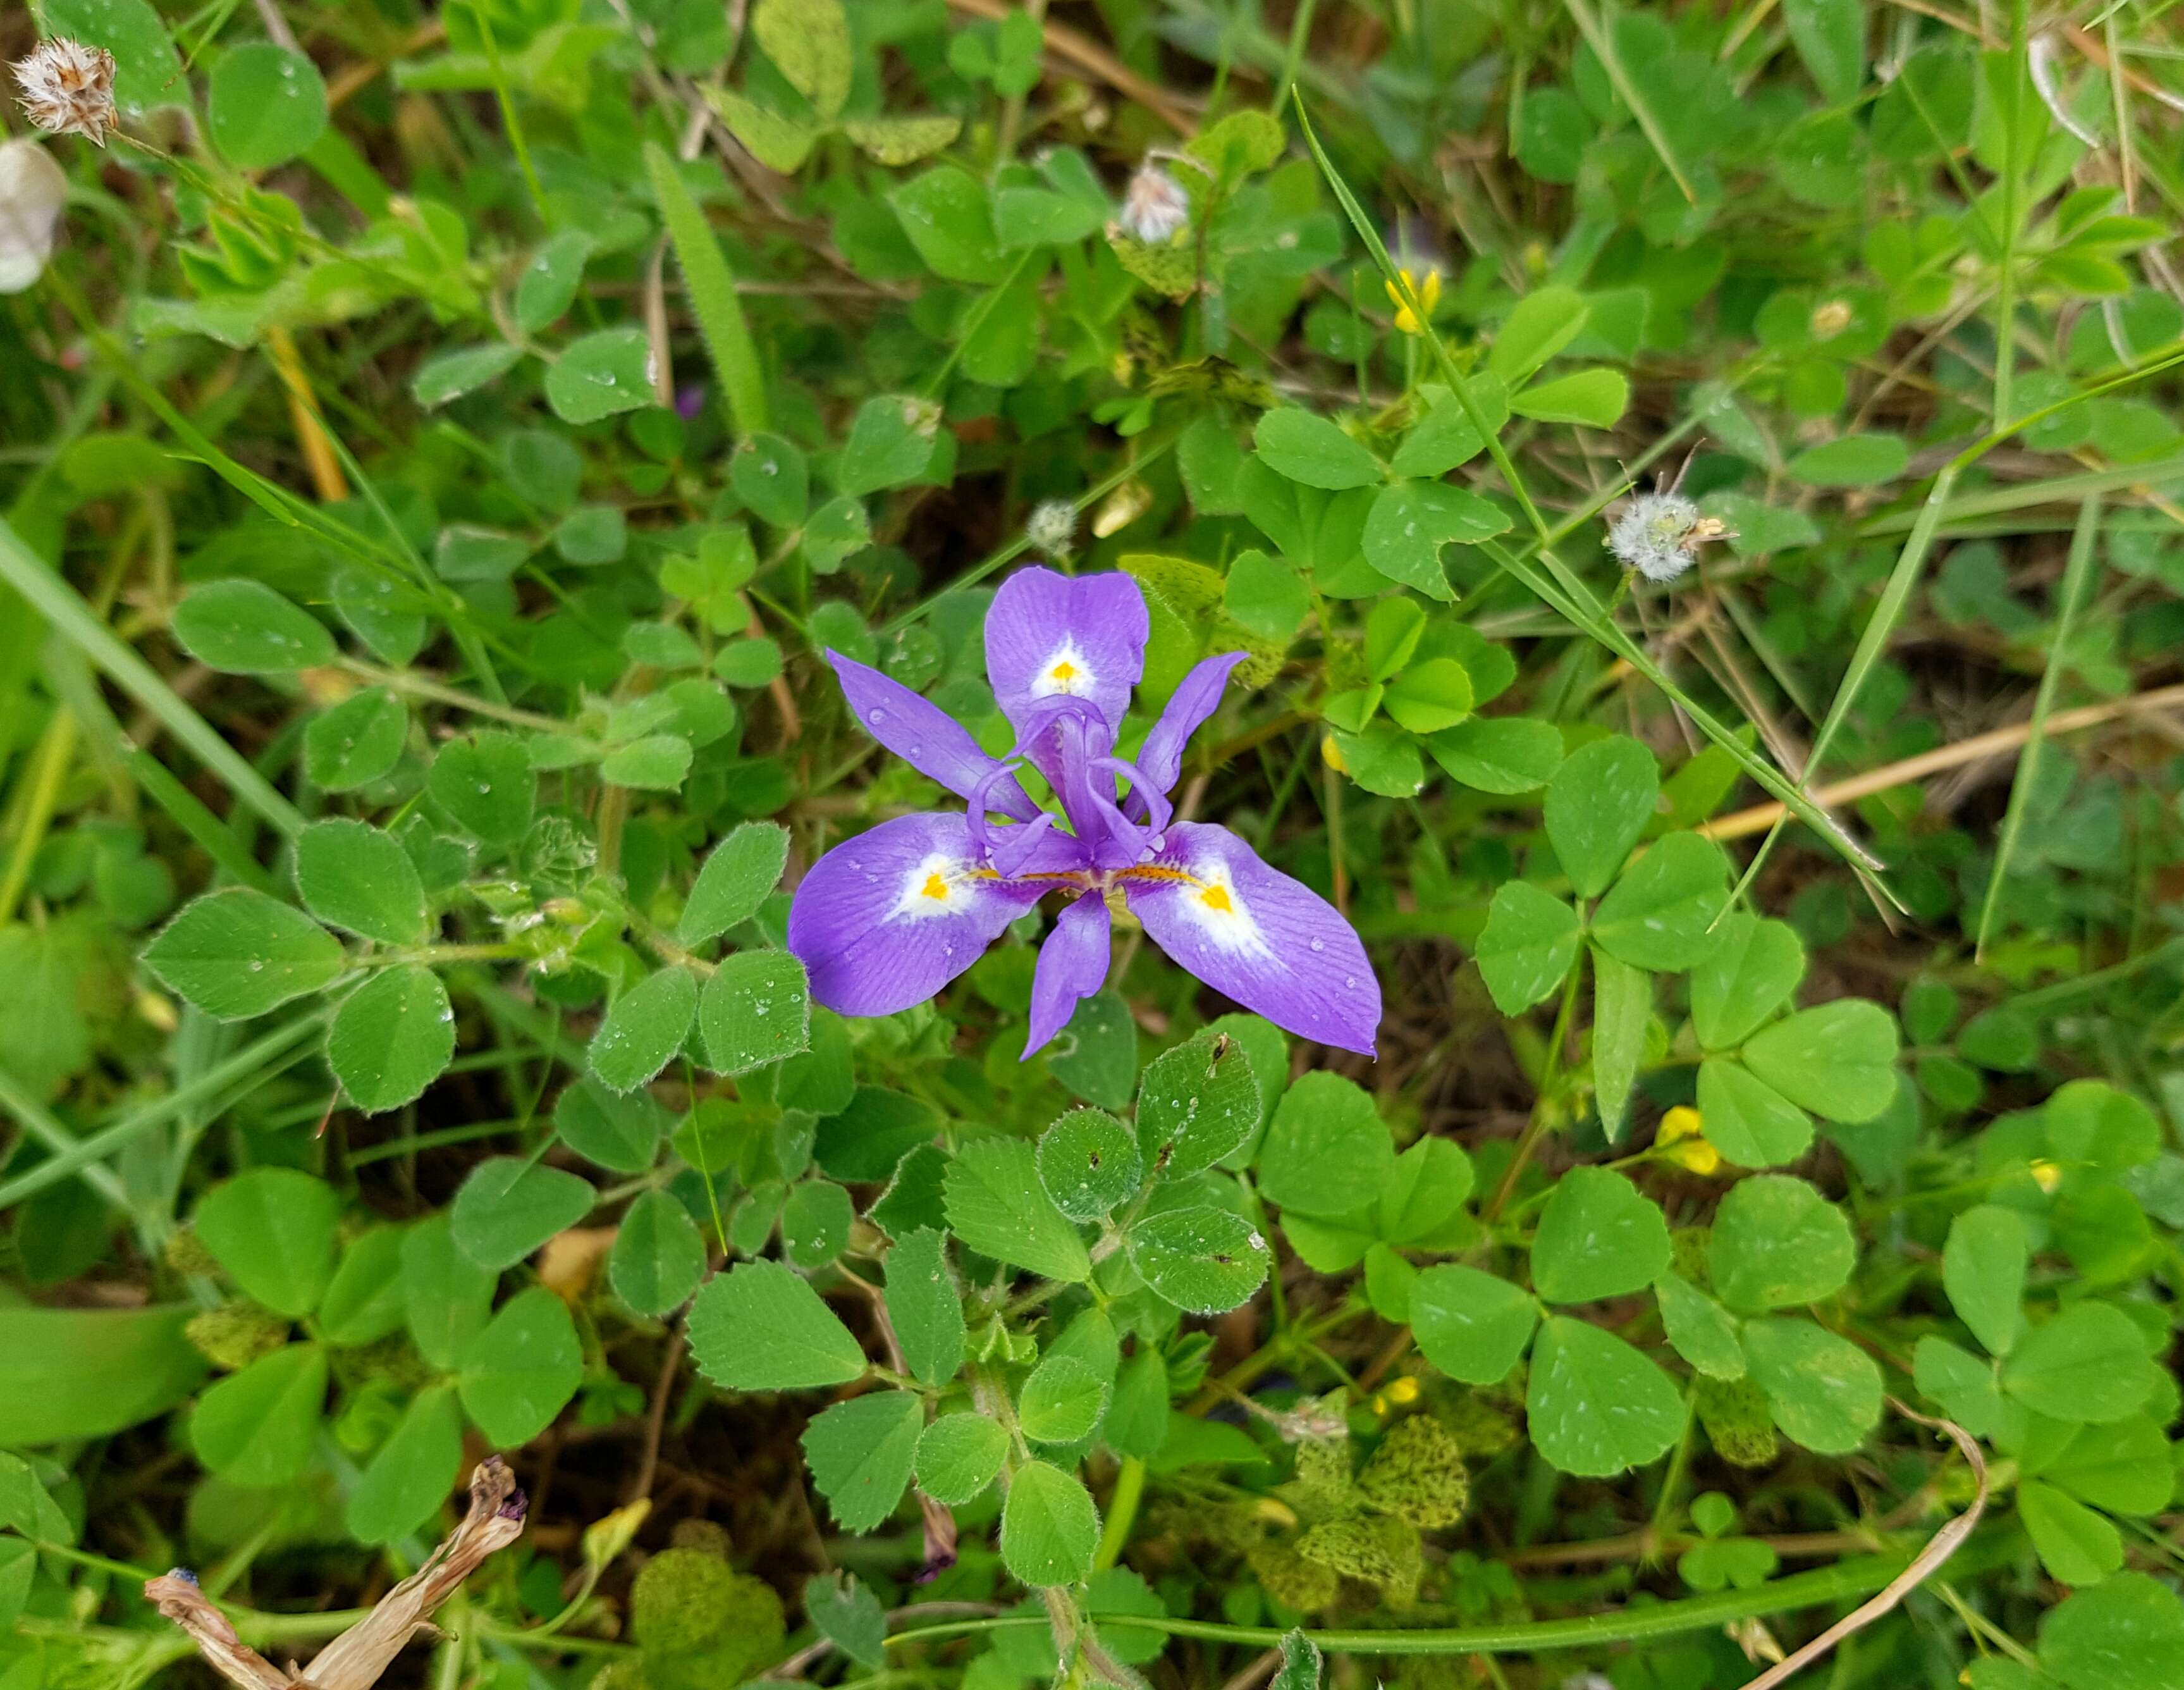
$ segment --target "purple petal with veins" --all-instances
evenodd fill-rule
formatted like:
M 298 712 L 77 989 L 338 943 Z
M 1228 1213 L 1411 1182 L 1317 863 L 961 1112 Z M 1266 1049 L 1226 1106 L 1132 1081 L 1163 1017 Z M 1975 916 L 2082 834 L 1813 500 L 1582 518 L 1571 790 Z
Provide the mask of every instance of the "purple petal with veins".
M 1172 791 L 1180 773 L 1183 754 L 1190 738 L 1219 706 L 1228 676 L 1247 654 L 1239 651 L 1206 658 L 1192 668 L 1170 697 L 1159 719 L 1148 733 L 1135 760 L 1149 784 L 1133 791 L 1131 801 L 1132 814 L 1140 813 L 1136 807 L 1140 794 Z
M 887 1015 L 924 1001 L 972 965 L 1011 922 L 1033 906 L 1047 886 L 1039 882 L 1004 879 L 981 862 L 963 816 L 922 813 L 891 820 L 831 850 L 805 875 L 791 905 L 788 946 L 807 967 L 813 998 L 841 1014 Z
M 1371 1056 L 1382 1006 L 1379 985 L 1356 931 L 1333 906 L 1296 880 L 1272 868 L 1230 830 L 1208 823 L 1178 823 L 1168 828 L 1164 849 L 1145 863 L 1116 878 L 1149 935 L 1172 959 L 1237 1003 L 1299 1035 Z
M 878 671 L 830 650 L 827 653 L 856 720 L 875 739 L 949 790 L 1025 822 L 1037 817 L 1039 810 L 1012 775 L 996 774 L 1003 766 L 978 746 L 968 730 L 928 700 Z
M 1111 916 L 1104 900 L 1096 893 L 1086 893 L 1065 906 L 1040 949 L 1034 969 L 1027 1042 L 1022 1056 L 1027 1060 L 1067 1023 L 1079 1001 L 1098 992 L 1106 978 L 1111 951 Z
M 1068 577 L 1045 568 L 1020 570 L 999 588 L 985 622 L 985 648 L 989 679 L 1000 708 L 1023 738 L 1034 707 L 1044 700 L 1061 696 L 1086 700 L 1112 729 L 1121 723 L 1142 672 L 1150 616 L 1136 582 L 1118 572 Z

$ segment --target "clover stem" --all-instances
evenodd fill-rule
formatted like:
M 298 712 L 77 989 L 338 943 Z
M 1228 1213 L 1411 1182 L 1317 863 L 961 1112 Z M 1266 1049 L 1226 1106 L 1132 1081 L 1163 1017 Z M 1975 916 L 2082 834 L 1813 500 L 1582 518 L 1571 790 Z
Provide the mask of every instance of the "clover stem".
M 1538 1086 L 1539 1096 L 1529 1123 L 1481 1219 L 1490 1224 L 1497 1220 L 1551 1123 L 1552 1097 L 1584 970 L 1574 962 L 1568 973 L 1563 995 Z

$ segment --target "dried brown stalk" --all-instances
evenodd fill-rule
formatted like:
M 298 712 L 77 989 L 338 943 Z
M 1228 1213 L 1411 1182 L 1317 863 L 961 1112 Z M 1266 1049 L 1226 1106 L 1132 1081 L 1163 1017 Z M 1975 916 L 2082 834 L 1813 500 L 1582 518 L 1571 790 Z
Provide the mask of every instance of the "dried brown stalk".
M 181 1568 L 146 1582 L 145 1596 L 192 1638 L 203 1657 L 222 1677 L 246 1690 L 371 1690 L 404 1646 L 415 1637 L 440 1636 L 427 1619 L 491 1553 L 513 1542 L 522 1530 L 527 1501 L 504 1462 L 493 1456 L 474 1470 L 470 1484 L 470 1506 L 465 1519 L 416 1572 L 387 1593 L 367 1617 L 321 1650 L 305 1673 L 292 1663 L 284 1672 L 242 1642 L 231 1621 L 203 1594 L 194 1575 Z
M 1884 1616 L 1947 1562 L 1968 1538 L 1983 1514 L 1989 1492 L 1988 1473 L 1982 1453 L 1970 1435 L 1952 1421 L 1923 1416 L 1892 1398 L 1892 1406 L 1904 1417 L 1946 1434 L 1954 1442 L 1972 1470 L 1977 1486 L 1974 1498 L 1965 1511 L 1942 1526 L 1908 1566 L 1872 1598 L 1751 1682 L 1746 1690 L 1773 1690 L 1830 1651 L 1842 1640 Z
M 2017 751 L 2032 738 L 2034 724 L 2025 722 L 1977 735 L 1811 791 L 1815 804 L 1828 808 L 1988 757 Z M 2111 703 L 2053 712 L 2046 719 L 2045 732 L 2050 735 L 2075 731 L 2134 716 L 2184 708 L 2184 684 L 2160 688 Z M 1786 817 L 1786 806 L 1770 801 L 1700 824 L 1695 831 L 1714 839 L 1741 838 L 1765 831 Z

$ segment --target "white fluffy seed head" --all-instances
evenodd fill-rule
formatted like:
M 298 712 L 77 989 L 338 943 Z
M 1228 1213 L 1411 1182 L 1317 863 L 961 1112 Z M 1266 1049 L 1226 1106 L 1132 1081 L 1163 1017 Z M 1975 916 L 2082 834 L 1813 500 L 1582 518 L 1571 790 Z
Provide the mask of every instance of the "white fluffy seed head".
M 68 190 L 67 178 L 42 143 L 27 137 L 0 143 L 0 295 L 22 292 L 36 283 L 52 251 Z
M 1699 546 L 1708 541 L 1727 538 L 1727 530 L 1719 519 L 1703 516 L 1695 503 L 1678 492 L 1658 490 L 1634 496 L 1610 523 L 1607 539 L 1610 551 L 1626 566 L 1656 582 L 1673 581 L 1692 566 Z
M 1190 216 L 1190 199 L 1186 192 L 1171 174 L 1149 161 L 1139 167 L 1128 184 L 1118 222 L 1120 230 L 1147 245 L 1167 243 L 1187 225 Z
M 1077 514 L 1071 502 L 1065 499 L 1048 499 L 1036 505 L 1027 518 L 1025 534 L 1031 548 L 1050 557 L 1059 558 L 1071 550 L 1077 523 Z
M 78 133 L 101 147 L 117 120 L 113 90 L 116 64 L 109 51 L 57 36 L 42 42 L 31 53 L 12 65 L 20 86 L 21 108 L 33 125 L 51 134 Z

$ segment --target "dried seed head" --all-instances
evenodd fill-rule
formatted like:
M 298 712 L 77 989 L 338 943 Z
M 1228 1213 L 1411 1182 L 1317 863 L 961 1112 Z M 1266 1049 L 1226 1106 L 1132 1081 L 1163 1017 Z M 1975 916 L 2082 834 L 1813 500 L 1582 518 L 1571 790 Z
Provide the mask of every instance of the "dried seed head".
M 1608 549 L 1625 565 L 1654 581 L 1671 582 L 1692 565 L 1700 544 L 1730 537 L 1721 520 L 1702 516 L 1696 504 L 1678 492 L 1658 490 L 1634 496 L 1609 525 Z
M 1166 243 L 1187 225 L 1190 213 L 1189 194 L 1172 176 L 1155 164 L 1147 161 L 1138 170 L 1128 183 L 1117 226 L 1123 232 L 1146 244 Z
M 40 130 L 56 134 L 79 133 L 101 148 L 117 120 L 113 89 L 116 63 L 109 51 L 57 36 L 43 42 L 28 56 L 11 66 L 21 89 L 20 103 L 30 121 Z
M 1071 552 L 1078 517 L 1073 505 L 1067 499 L 1048 499 L 1034 507 L 1026 522 L 1025 534 L 1030 548 L 1050 558 L 1060 559 Z

